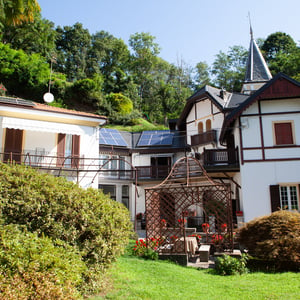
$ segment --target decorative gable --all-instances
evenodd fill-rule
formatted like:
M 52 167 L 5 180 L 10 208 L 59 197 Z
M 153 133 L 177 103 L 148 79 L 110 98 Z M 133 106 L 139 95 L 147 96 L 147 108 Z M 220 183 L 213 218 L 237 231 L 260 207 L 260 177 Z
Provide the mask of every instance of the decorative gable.
M 257 99 L 266 99 L 287 98 L 300 96 L 300 86 L 295 84 L 295 83 L 280 76 L 277 80 L 270 85 L 262 92 L 260 94 Z

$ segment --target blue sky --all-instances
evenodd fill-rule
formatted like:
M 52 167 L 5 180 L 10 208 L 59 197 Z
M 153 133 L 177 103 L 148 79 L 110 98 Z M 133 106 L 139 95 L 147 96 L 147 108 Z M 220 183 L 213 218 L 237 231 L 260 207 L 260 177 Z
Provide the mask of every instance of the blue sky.
M 67 0 L 38 0 L 42 10 L 42 16 L 54 22 L 56 26 L 74 25 L 78 21 L 92 34 L 103 29 L 118 38 L 122 38 L 127 44 L 131 34 L 138 32 L 147 32 L 156 37 L 156 41 L 161 48 L 160 57 L 171 63 L 177 63 L 182 60 L 193 67 L 200 61 L 206 61 L 210 66 L 219 51 L 227 52 L 232 45 L 241 45 L 247 48 L 250 40 L 248 11 L 250 12 L 252 26 L 255 38 L 266 38 L 269 34 L 279 31 L 289 34 L 299 45 L 300 37 L 300 0 L 294 0 L 192 0 Z

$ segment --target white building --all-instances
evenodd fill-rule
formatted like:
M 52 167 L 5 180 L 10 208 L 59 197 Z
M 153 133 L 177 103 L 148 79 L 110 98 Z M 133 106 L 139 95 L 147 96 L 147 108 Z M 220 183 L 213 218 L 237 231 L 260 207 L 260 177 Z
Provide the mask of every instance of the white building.
M 167 177 L 174 163 L 188 151 L 189 153 L 190 149 L 185 142 L 185 137 L 180 135 L 178 131 L 161 130 L 163 131 L 147 131 L 134 133 L 128 132 L 122 132 L 112 129 L 101 128 L 100 133 L 100 159 L 101 171 L 99 171 L 99 186 L 105 193 L 109 193 L 113 199 L 122 203 L 130 210 L 133 221 L 137 214 L 145 212 L 145 193 L 144 188 L 158 184 Z
M 279 74 L 273 78 L 252 36 L 251 37 L 245 82 L 241 93 L 231 93 L 208 86 L 204 87 L 189 98 L 178 122 L 179 129 L 186 132 L 187 140 L 196 156 L 200 158 L 204 166 L 212 178 L 231 184 L 233 204 L 233 215 L 237 211 L 243 211 L 244 221 L 268 214 L 277 209 L 295 209 L 299 211 L 300 159 L 300 83 L 283 74 Z
M 54 107 L 47 105 L 21 99 L 6 97 L 0 97 L 0 137 L 1 157 L 4 162 L 14 161 L 18 163 L 22 163 L 36 167 L 43 171 L 59 176 L 64 176 L 86 188 L 90 186 L 97 188 L 98 183 L 91 180 L 96 174 L 88 171 L 89 165 L 93 162 L 91 158 L 97 158 L 99 154 L 99 125 L 103 125 L 106 121 L 106 118 L 97 115 Z

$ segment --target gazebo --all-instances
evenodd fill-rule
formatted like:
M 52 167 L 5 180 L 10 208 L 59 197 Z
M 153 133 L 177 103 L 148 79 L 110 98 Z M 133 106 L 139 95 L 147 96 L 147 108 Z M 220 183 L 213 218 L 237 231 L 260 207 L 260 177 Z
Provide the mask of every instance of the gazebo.
M 212 251 L 233 251 L 233 227 L 230 185 L 214 181 L 207 174 L 200 161 L 193 157 L 183 157 L 176 162 L 168 176 L 163 182 L 156 186 L 145 189 L 146 227 L 146 240 L 156 240 L 158 245 L 157 250 L 159 254 L 178 254 L 195 255 L 200 245 L 209 245 Z

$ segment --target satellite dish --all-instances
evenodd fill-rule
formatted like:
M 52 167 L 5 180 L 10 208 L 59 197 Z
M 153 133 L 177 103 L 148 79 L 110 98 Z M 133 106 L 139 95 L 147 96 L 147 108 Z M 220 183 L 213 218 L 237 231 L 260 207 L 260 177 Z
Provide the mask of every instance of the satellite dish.
M 54 97 L 52 93 L 48 92 L 44 94 L 43 97 L 43 98 L 46 103 L 50 103 L 54 101 Z

